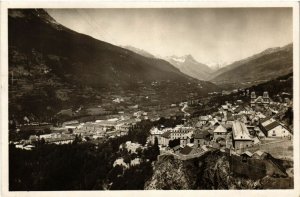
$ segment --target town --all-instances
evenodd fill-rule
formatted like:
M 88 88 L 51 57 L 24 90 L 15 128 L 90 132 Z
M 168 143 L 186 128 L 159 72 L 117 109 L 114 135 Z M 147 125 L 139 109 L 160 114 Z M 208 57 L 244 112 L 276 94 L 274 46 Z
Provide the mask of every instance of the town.
M 298 125 L 297 89 L 298 77 L 294 70 L 296 65 L 295 54 L 298 50 L 298 41 L 293 34 L 295 27 L 295 5 L 269 6 L 242 7 L 236 6 L 182 6 L 150 6 L 145 10 L 135 6 L 110 8 L 104 5 L 94 9 L 63 9 L 34 7 L 26 9 L 8 6 L 4 14 L 7 25 L 5 56 L 3 106 L 4 128 L 8 133 L 8 138 L 4 134 L 3 152 L 4 190 L 9 192 L 22 191 L 157 190 L 257 190 L 284 189 L 288 192 L 299 187 L 295 175 L 298 169 L 296 140 Z
M 163 125 L 154 126 L 149 130 L 146 146 L 133 142 L 127 141 L 125 146 L 135 152 L 137 148 L 146 148 L 147 144 L 158 144 L 160 151 L 158 158 L 163 155 L 174 155 L 177 159 L 185 160 L 195 158 L 213 150 L 218 150 L 245 158 L 254 157 L 260 157 L 265 153 L 269 153 L 276 157 L 281 159 L 292 160 L 292 145 L 293 133 L 290 128 L 290 125 L 286 125 L 277 118 L 280 111 L 292 106 L 292 100 L 286 99 L 282 102 L 274 102 L 266 90 L 262 95 L 257 95 L 254 91 L 250 93 L 248 90 L 243 93 L 250 97 L 250 104 L 238 99 L 233 104 L 227 101 L 218 107 L 216 111 L 210 114 L 192 117 L 185 110 L 194 102 L 183 102 L 178 104 L 180 111 L 184 113 L 182 120 L 182 124 L 174 125 L 170 128 Z M 18 126 L 17 132 L 27 132 L 19 130 L 28 127 L 33 129 L 36 124 L 38 129 L 47 128 L 50 132 L 46 133 L 30 135 L 28 139 L 22 139 L 18 141 L 11 141 L 10 143 L 21 149 L 30 150 L 34 149 L 37 141 L 49 144 L 66 144 L 71 143 L 80 138 L 82 143 L 89 141 L 99 143 L 112 138 L 116 138 L 127 135 L 129 131 L 133 131 L 142 120 L 159 121 L 157 117 L 149 119 L 147 111 L 135 111 L 131 116 L 120 114 L 114 118 L 84 122 L 80 122 L 76 120 L 67 121 L 58 127 L 45 123 L 30 123 Z M 115 163 L 119 163 L 120 165 L 127 166 L 120 157 Z

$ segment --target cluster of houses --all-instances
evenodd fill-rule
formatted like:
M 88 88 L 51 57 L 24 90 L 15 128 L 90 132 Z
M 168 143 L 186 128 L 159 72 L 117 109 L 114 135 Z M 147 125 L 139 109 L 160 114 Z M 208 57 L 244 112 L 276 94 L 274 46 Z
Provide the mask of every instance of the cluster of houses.
M 120 136 L 127 135 L 129 131 L 137 127 L 137 123 L 142 120 L 135 118 L 112 118 L 114 119 L 101 120 L 97 120 L 93 122 L 87 122 L 81 123 L 77 120 L 68 121 L 63 123 L 61 127 L 52 127 L 48 129 L 52 132 L 48 134 L 35 135 L 31 135 L 28 140 L 22 140 L 17 142 L 13 142 L 17 148 L 25 149 L 27 150 L 31 150 L 35 148 L 34 143 L 39 141 L 43 141 L 48 144 L 58 144 L 56 145 L 72 143 L 75 140 L 76 136 L 80 136 L 83 141 L 91 140 L 95 140 L 119 137 Z
M 56 144 L 58 145 L 72 143 L 75 139 L 75 135 L 65 132 L 61 132 L 63 133 L 54 133 L 38 135 L 31 135 L 28 140 L 22 140 L 18 142 L 14 142 L 16 148 L 18 148 L 26 150 L 31 150 L 35 148 L 35 143 L 38 142 L 44 141 L 44 143 L 51 144 Z
M 265 138 L 290 138 L 292 134 L 285 124 L 277 120 L 272 116 L 277 114 L 278 110 L 271 108 L 272 101 L 269 97 L 268 92 L 264 92 L 262 96 L 256 96 L 255 92 L 251 92 L 250 96 L 250 105 L 245 105 L 242 100 L 238 100 L 233 104 L 227 102 L 219 107 L 218 111 L 204 116 L 200 116 L 192 123 L 187 122 L 182 125 L 178 125 L 173 128 L 153 127 L 150 131 L 150 140 L 153 145 L 156 140 L 161 148 L 167 150 L 184 154 L 197 153 L 201 150 L 207 150 L 207 148 L 228 149 L 233 150 L 238 152 L 247 151 L 247 149 L 260 144 L 261 140 Z M 129 131 L 137 127 L 137 123 L 143 119 L 147 119 L 149 114 L 143 111 L 136 111 L 129 117 L 124 118 L 123 115 L 118 118 L 114 118 L 103 120 L 97 120 L 93 122 L 87 122 L 81 123 L 75 120 L 64 122 L 60 128 L 55 128 L 51 125 L 51 134 L 34 135 L 30 136 L 28 140 L 24 140 L 21 142 L 16 142 L 16 147 L 31 150 L 34 146 L 34 142 L 38 141 L 43 139 L 45 143 L 54 144 L 62 144 L 71 143 L 75 140 L 75 136 L 80 136 L 82 140 L 101 139 L 112 138 L 127 135 Z M 269 113 L 255 109 L 258 107 L 266 109 Z M 175 142 L 179 144 L 171 148 L 170 145 Z M 36 125 L 29 125 L 31 129 Z M 45 127 L 50 125 L 41 125 Z M 128 147 L 132 146 L 128 143 Z
M 157 140 L 161 148 L 172 152 L 176 152 L 183 154 L 190 154 L 197 149 L 202 149 L 212 148 L 233 150 L 239 153 L 244 152 L 251 148 L 259 145 L 262 139 L 271 138 L 277 139 L 280 138 L 290 138 L 292 134 L 286 126 L 272 117 L 266 116 L 260 111 L 256 111 L 254 107 L 259 106 L 266 108 L 264 109 L 272 110 L 269 106 L 271 102 L 267 92 L 263 92 L 263 96 L 256 97 L 255 93 L 252 91 L 250 106 L 244 104 L 240 101 L 234 104 L 228 103 L 221 105 L 218 111 L 212 114 L 198 117 L 197 121 L 192 125 L 178 125 L 173 128 L 159 128 L 155 127 L 150 130 L 150 140 L 153 144 Z M 178 146 L 170 148 L 171 143 L 169 143 L 177 138 Z
M 93 122 L 80 123 L 70 124 L 66 126 L 73 130 L 73 133 L 79 135 L 83 137 L 87 137 L 95 139 L 104 138 L 108 137 L 111 138 L 122 136 L 128 134 L 129 131 L 135 128 L 140 120 L 134 119 L 124 119 L 112 118 L 114 119 L 101 120 L 97 120 Z
M 130 157 L 130 160 L 126 162 L 123 157 L 119 157 L 114 161 L 113 166 L 114 167 L 118 165 L 123 167 L 125 168 L 129 168 L 133 166 L 139 165 L 141 162 L 141 158 L 137 157 L 132 159 Z M 138 153 L 138 149 L 143 150 L 145 147 L 138 143 L 130 142 L 132 141 L 128 141 L 125 143 L 120 145 L 119 148 L 120 151 L 127 150 L 129 154 L 130 153 Z

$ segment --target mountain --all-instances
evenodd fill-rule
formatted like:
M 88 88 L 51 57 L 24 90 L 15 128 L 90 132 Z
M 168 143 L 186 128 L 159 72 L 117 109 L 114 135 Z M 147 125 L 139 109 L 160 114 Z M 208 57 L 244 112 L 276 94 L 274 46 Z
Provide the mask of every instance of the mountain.
M 247 84 L 251 85 L 256 84 L 273 79 L 277 77 L 285 75 L 293 72 L 293 44 L 289 44 L 283 47 L 270 48 L 260 53 L 239 61 L 237 61 L 215 72 L 209 80 L 218 84 Z
M 141 55 L 145 57 L 152 58 L 156 58 L 155 56 L 148 52 L 142 49 L 141 49 L 128 45 L 124 46 L 121 46 L 121 47 L 129 50 Z
M 207 64 L 214 72 L 213 74 L 217 71 L 225 67 L 230 64 L 231 64 L 231 62 L 227 62 L 225 61 L 223 62 L 216 62 L 218 63 L 212 62 Z
M 121 85 L 126 85 L 140 80 L 149 81 L 167 79 L 186 81 L 190 79 L 166 61 L 157 59 L 147 58 L 125 49 L 92 38 L 92 37 L 75 32 L 59 24 L 43 10 L 31 10 L 25 9 L 23 10 L 10 10 L 9 17 L 9 45 L 14 46 L 26 53 L 30 52 L 33 49 L 46 55 L 45 58 L 52 70 L 58 75 L 62 75 L 71 81 L 76 81 L 84 84 L 96 86 L 109 86 L 117 83 Z
M 196 92 L 201 95 L 219 88 L 210 82 L 197 80 L 185 74 L 165 60 L 146 57 L 131 51 L 93 38 L 87 35 L 81 34 L 65 27 L 57 22 L 44 9 L 9 9 L 8 19 L 9 71 L 9 93 L 10 115 L 33 115 L 38 118 L 43 117 L 50 117 L 59 110 L 84 105 L 98 105 L 103 103 L 107 106 L 114 96 L 130 96 L 131 100 L 127 104 L 143 104 L 142 100 L 134 99 L 136 95 L 138 97 L 153 95 L 151 102 L 159 100 L 162 104 L 184 99 L 192 92 Z M 113 102 L 107 110 L 117 110 Z
M 190 55 L 186 55 L 181 57 L 175 56 L 171 56 L 166 58 L 166 60 L 176 67 L 182 72 L 190 76 L 200 80 L 205 80 L 209 78 L 209 77 L 213 72 L 213 70 L 211 68 L 204 64 L 198 62 Z

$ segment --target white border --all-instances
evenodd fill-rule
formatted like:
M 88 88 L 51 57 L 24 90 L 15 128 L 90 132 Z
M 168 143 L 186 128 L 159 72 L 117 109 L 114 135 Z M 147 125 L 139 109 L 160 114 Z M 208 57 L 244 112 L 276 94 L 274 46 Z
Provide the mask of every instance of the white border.
M 1 10 L 0 18 L 1 22 L 0 31 L 1 29 L 1 54 L 0 58 L 1 62 L 0 67 L 0 89 L 1 93 L 0 102 L 0 125 L 1 130 L 0 134 L 1 152 L 0 156 L 1 162 L 1 196 L 51 196 L 57 196 L 57 197 L 69 195 L 76 196 L 97 196 L 101 195 L 110 196 L 119 196 L 117 195 L 134 196 L 138 195 L 147 196 L 161 195 L 180 196 L 184 195 L 195 196 L 209 196 L 213 197 L 222 195 L 235 196 L 241 196 L 241 195 L 262 197 L 265 196 L 276 196 L 285 197 L 300 196 L 299 184 L 300 180 L 299 162 L 299 146 L 300 142 L 299 129 L 299 6 L 298 2 L 280 2 L 276 1 L 270 2 L 241 2 L 233 1 L 229 2 L 225 1 L 214 2 L 184 1 L 163 1 L 165 2 L 155 1 L 150 2 L 148 1 L 139 2 L 131 1 L 107 1 L 103 2 L 93 1 L 72 1 L 72 3 L 64 1 L 31 1 L 25 0 L 19 1 L 1 2 L 0 6 Z M 8 105 L 8 66 L 7 15 L 7 9 L 10 8 L 156 8 L 159 7 L 167 7 L 172 8 L 187 7 L 185 8 L 194 7 L 212 8 L 229 7 L 293 7 L 293 38 L 294 54 L 293 58 L 294 88 L 294 150 L 294 190 L 193 190 L 171 191 L 71 191 L 67 192 L 63 191 L 47 192 L 9 192 L 8 189 Z

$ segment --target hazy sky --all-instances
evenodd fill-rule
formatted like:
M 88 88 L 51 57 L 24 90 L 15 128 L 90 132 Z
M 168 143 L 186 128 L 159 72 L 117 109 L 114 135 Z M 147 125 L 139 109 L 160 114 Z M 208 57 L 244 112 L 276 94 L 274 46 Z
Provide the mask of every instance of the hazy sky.
M 143 9 L 48 9 L 49 14 L 62 24 L 72 29 L 81 33 L 87 34 L 95 38 L 117 45 L 130 45 L 147 51 L 155 55 L 163 56 L 168 56 L 175 55 L 179 56 L 190 54 L 194 56 L 196 60 L 203 63 L 210 64 L 229 62 L 236 61 L 262 51 L 270 47 L 282 46 L 292 42 L 292 8 L 172 8 Z

